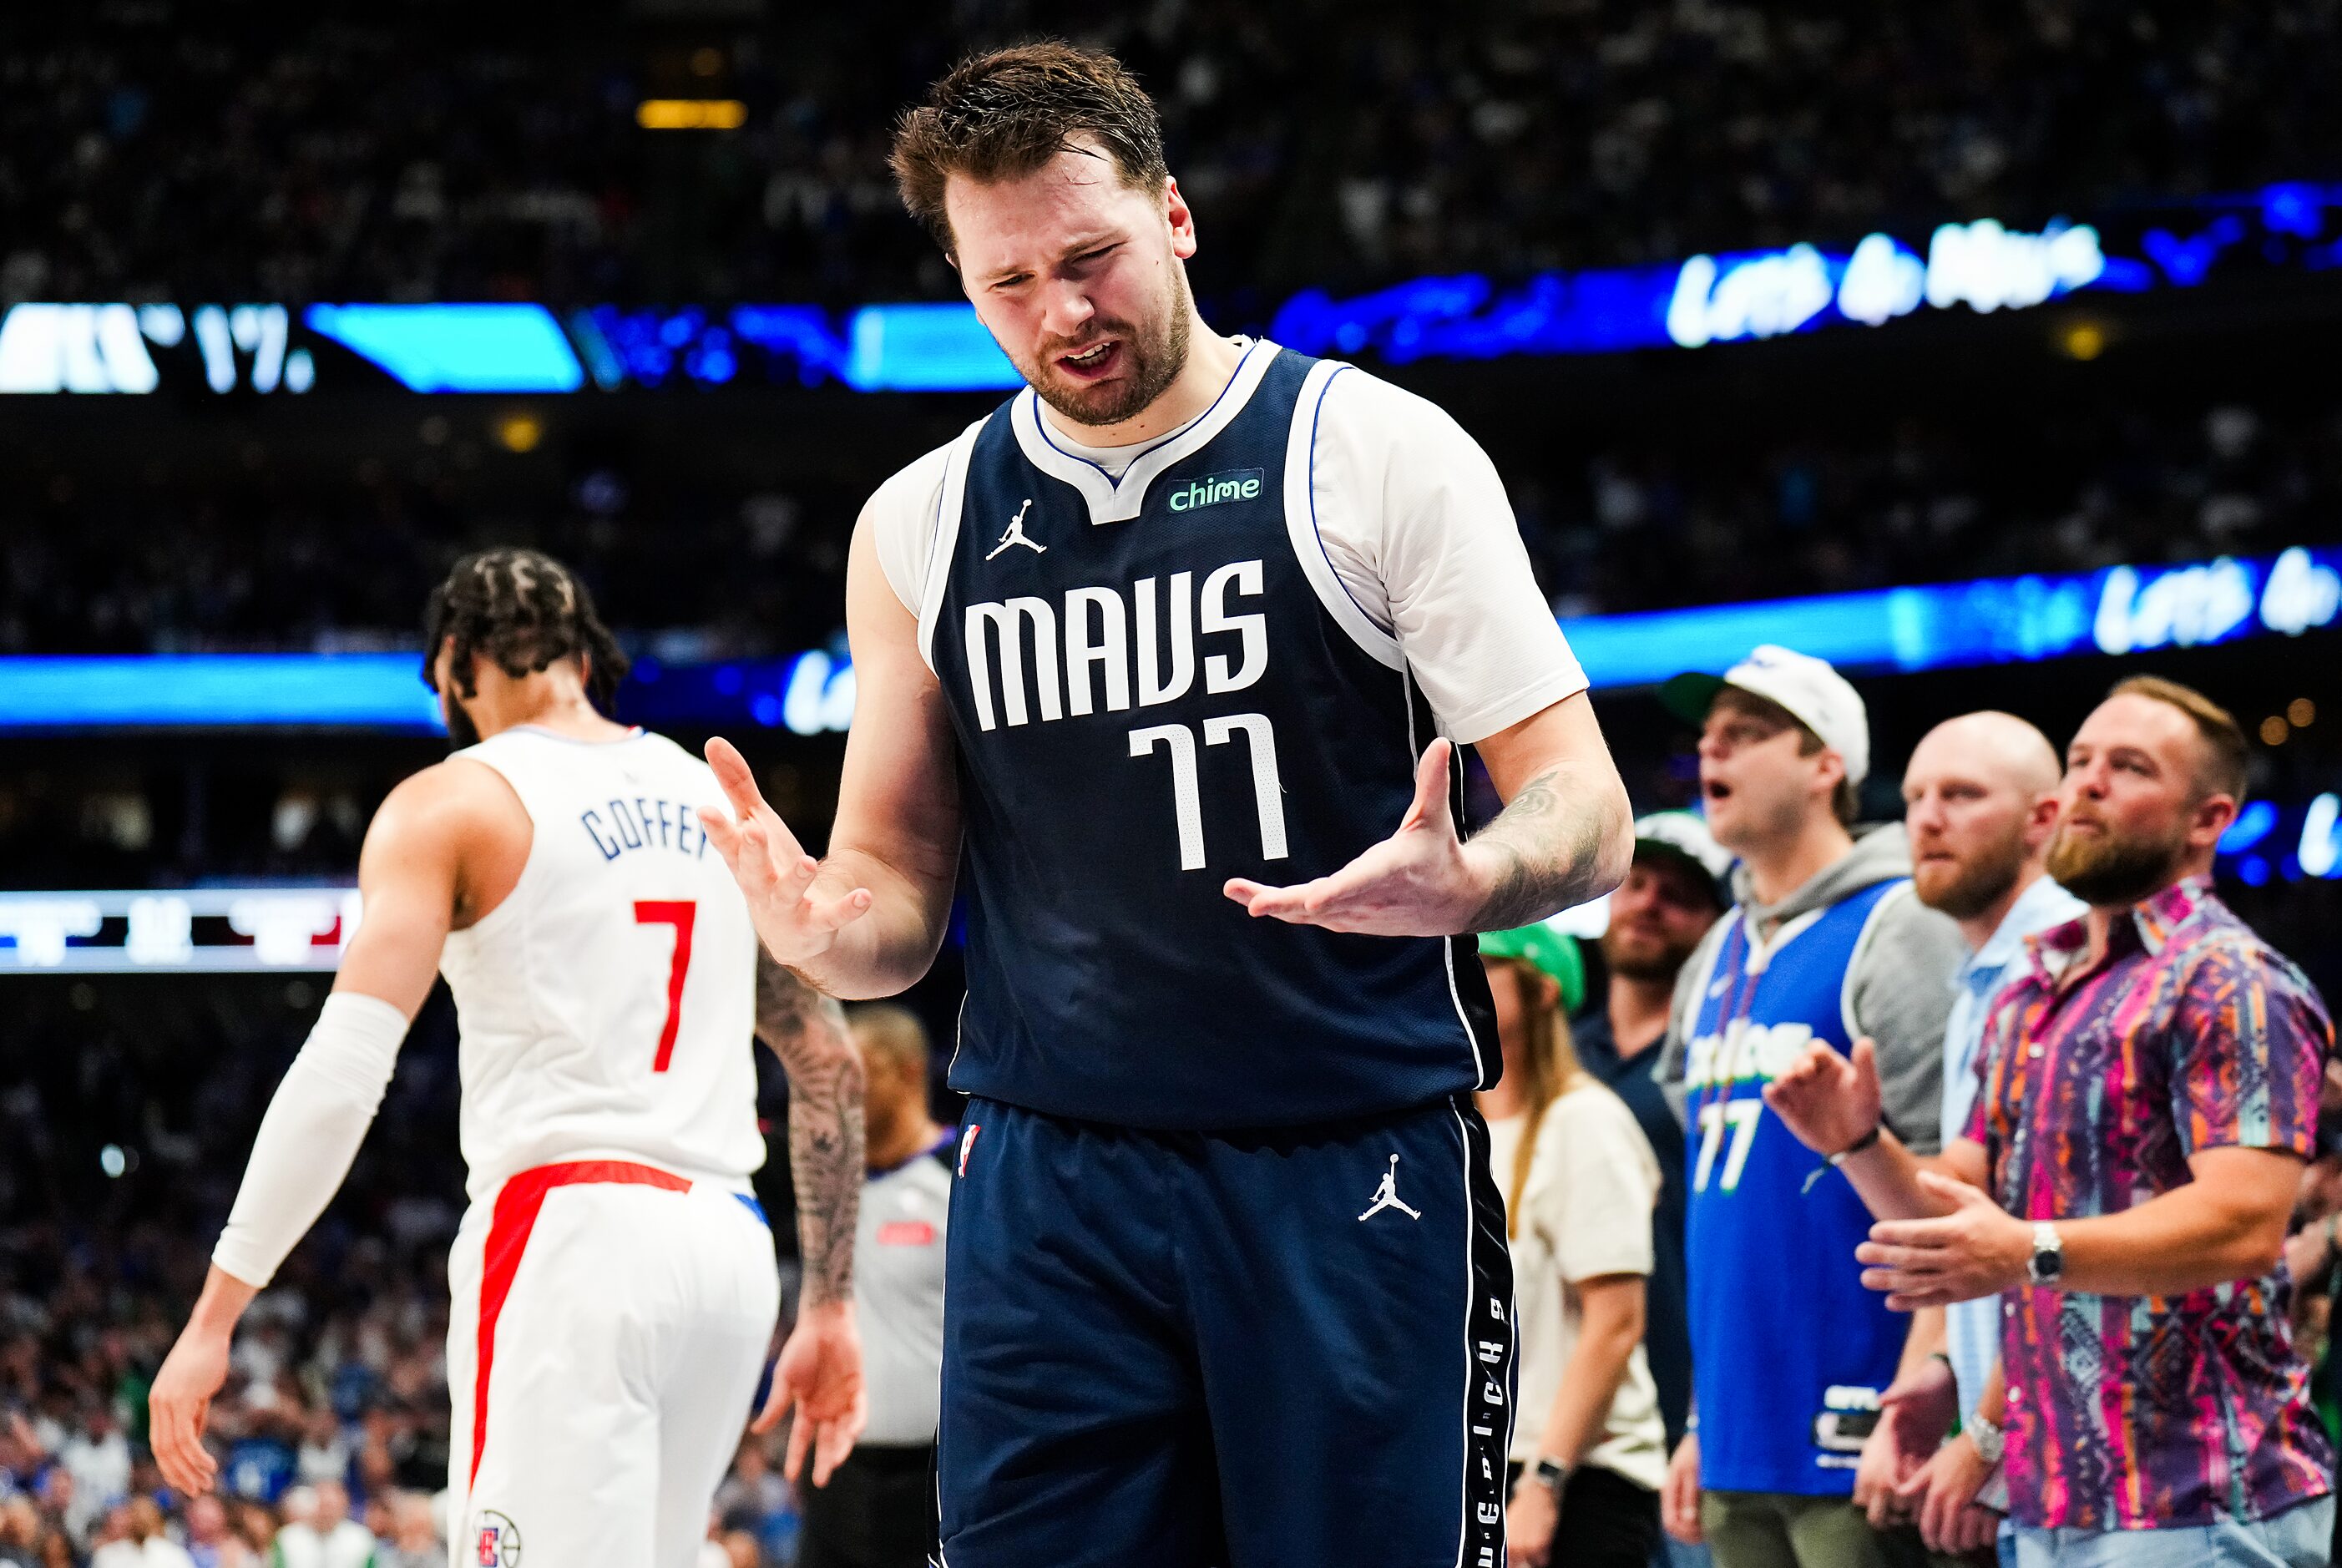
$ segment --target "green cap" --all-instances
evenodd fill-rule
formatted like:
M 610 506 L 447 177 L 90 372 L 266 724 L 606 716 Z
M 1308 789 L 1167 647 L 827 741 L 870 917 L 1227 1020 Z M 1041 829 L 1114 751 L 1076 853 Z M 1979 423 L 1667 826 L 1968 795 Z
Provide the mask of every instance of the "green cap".
M 1520 960 L 1555 979 L 1559 986 L 1561 1009 L 1565 1014 L 1574 1014 L 1584 1001 L 1586 986 L 1585 965 L 1576 940 L 1547 924 L 1540 923 L 1509 930 L 1479 934 L 1478 951 L 1484 958 Z

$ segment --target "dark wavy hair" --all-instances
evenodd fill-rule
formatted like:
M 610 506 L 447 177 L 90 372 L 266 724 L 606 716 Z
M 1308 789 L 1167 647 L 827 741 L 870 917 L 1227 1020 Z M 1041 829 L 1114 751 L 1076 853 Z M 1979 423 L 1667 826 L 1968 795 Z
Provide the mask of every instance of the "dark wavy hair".
M 889 160 L 902 201 L 948 255 L 956 254 L 943 201 L 948 177 L 957 172 L 986 184 L 1030 175 L 1065 150 L 1089 151 L 1072 141 L 1076 135 L 1093 136 L 1111 159 L 1122 182 L 1134 189 L 1160 192 L 1167 174 L 1157 111 L 1136 78 L 1111 54 L 1046 40 L 970 55 L 934 85 L 926 103 L 905 112 L 896 124 Z
M 453 642 L 452 677 L 458 692 L 465 698 L 476 696 L 474 656 L 484 656 L 515 679 L 538 672 L 566 657 L 584 660 L 589 700 L 605 714 L 612 712 L 616 690 L 631 664 L 596 613 L 589 589 L 571 570 L 546 554 L 529 549 L 505 547 L 468 554 L 456 562 L 445 581 L 432 591 L 425 614 L 424 683 L 438 692 L 435 664 L 438 650 Z

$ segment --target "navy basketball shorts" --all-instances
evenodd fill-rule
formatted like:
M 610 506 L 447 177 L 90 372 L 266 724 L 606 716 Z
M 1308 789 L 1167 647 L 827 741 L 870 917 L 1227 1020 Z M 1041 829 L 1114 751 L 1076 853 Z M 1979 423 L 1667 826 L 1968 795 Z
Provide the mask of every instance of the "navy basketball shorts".
M 1503 1568 L 1505 1473 L 1515 1378 L 1512 1282 L 1500 1195 L 1487 1173 L 1487 1131 L 1466 1099 L 1374 1121 L 1229 1134 L 1146 1132 L 1078 1123 L 979 1099 L 967 1107 L 949 1221 L 938 1483 L 943 1568 Z

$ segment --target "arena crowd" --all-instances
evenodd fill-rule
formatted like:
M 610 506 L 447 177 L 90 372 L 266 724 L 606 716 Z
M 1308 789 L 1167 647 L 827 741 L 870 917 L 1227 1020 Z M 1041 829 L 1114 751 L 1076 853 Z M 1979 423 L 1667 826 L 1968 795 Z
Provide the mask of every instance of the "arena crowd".
M 843 301 L 948 295 L 948 272 L 896 209 L 884 160 L 891 120 L 961 50 L 1050 32 L 1111 48 L 1141 73 L 1161 107 L 1171 165 L 1207 216 L 1198 289 L 1364 286 L 1415 274 L 1676 261 L 1697 251 L 1854 241 L 1871 230 L 1989 216 L 2014 224 L 2314 176 L 2337 164 L 2337 131 L 2317 106 L 2342 59 L 2342 22 L 2312 0 L 2247 7 L 2125 0 L 2041 0 L 2011 15 L 1979 5 L 1888 4 L 1855 21 L 1827 7 L 1581 0 L 1531 8 L 1481 0 L 1430 14 L 1394 0 L 1337 7 L 1178 0 L 1111 12 L 1050 0 L 983 0 L 954 8 L 951 29 L 900 0 L 749 24 L 659 28 L 612 0 L 562 14 L 325 9 L 295 16 L 148 0 L 72 15 L 24 13 L 0 25 L 0 300 L 158 298 Z M 736 97 L 746 121 L 690 153 L 634 124 L 645 96 Z
M 516 488 L 479 471 L 506 458 L 479 436 L 417 446 L 403 465 L 375 458 L 331 474 L 288 458 L 232 472 L 111 473 L 65 467 L 25 504 L 36 524 L 0 537 L 0 654 L 336 650 L 413 646 L 415 606 L 458 554 L 490 543 L 528 543 L 575 564 L 615 612 L 629 647 L 675 659 L 770 656 L 821 645 L 838 629 L 846 539 L 876 467 L 860 482 L 810 479 L 786 486 L 729 485 L 644 450 L 626 457 L 584 443 L 552 479 Z M 2197 561 L 2325 541 L 2342 502 L 2342 404 L 2287 402 L 2273 409 L 2222 401 L 2160 411 L 2091 400 L 2036 422 L 1909 416 L 1878 431 L 1785 442 L 1663 428 L 1635 443 L 1587 444 L 1568 435 L 1499 459 L 1540 585 L 1563 618 L 1927 582 Z

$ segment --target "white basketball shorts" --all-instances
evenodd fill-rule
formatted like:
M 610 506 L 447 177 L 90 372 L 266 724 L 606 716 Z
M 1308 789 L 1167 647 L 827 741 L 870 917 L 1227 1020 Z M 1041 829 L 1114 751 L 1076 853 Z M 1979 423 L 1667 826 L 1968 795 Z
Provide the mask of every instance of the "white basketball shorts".
M 453 1411 L 448 1521 L 451 1568 L 692 1568 L 705 1538 L 714 1493 L 742 1439 L 778 1313 L 774 1243 L 759 1209 L 737 1193 L 634 1162 L 596 1159 L 532 1168 L 505 1182 L 492 1204 L 475 1204 L 464 1220 L 452 1253 L 448 1375 Z

